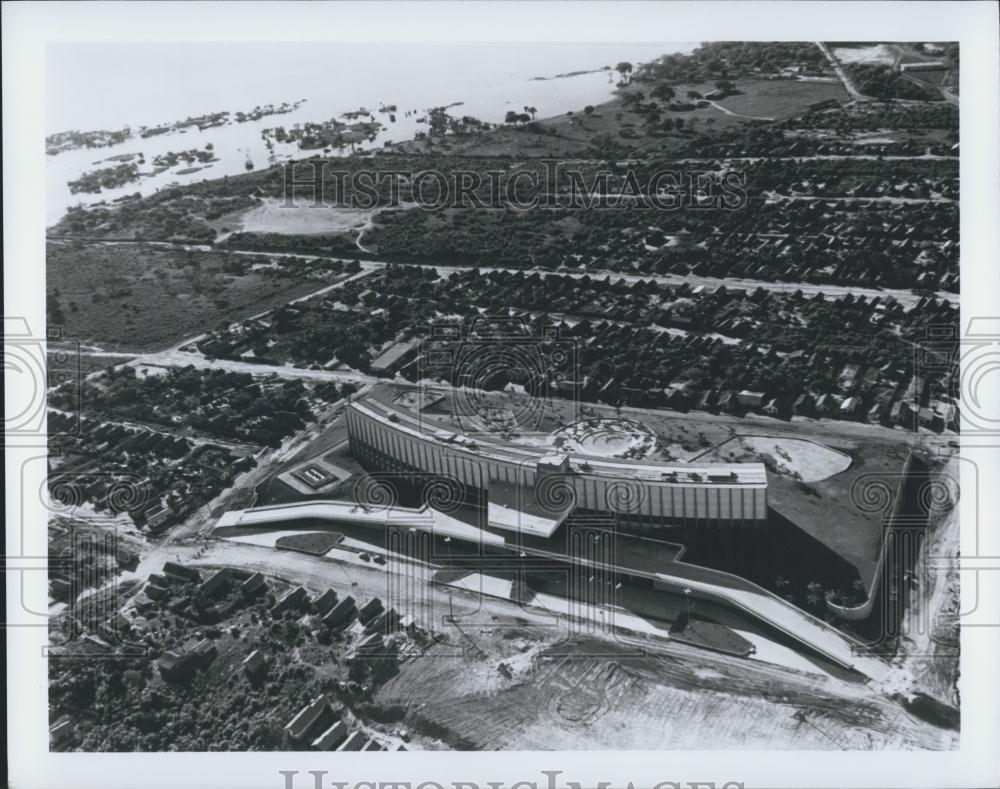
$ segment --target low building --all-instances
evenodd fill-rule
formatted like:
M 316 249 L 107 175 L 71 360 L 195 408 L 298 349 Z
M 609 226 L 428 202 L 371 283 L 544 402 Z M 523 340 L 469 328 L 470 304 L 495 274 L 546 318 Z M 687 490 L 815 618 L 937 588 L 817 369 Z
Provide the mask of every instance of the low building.
M 223 568 L 213 574 L 199 585 L 199 591 L 203 594 L 210 596 L 216 596 L 225 592 L 228 587 L 230 578 L 229 569 Z
M 719 411 L 730 413 L 734 412 L 738 408 L 739 403 L 734 392 L 726 390 L 721 393 L 717 402 L 716 407 Z
M 217 650 L 214 644 L 210 639 L 204 638 L 197 642 L 189 651 L 190 658 L 198 665 L 204 665 L 214 659 L 217 654 Z
M 357 609 L 353 597 L 347 596 L 335 605 L 322 619 L 323 624 L 332 628 L 338 628 L 347 624 L 353 620 L 357 615 Z
M 330 588 L 314 600 L 312 604 L 313 609 L 319 616 L 325 616 L 337 604 L 338 596 L 334 589 Z
M 191 662 L 188 653 L 169 650 L 163 653 L 157 660 L 157 667 L 161 675 L 166 679 L 174 679 L 180 677 L 186 670 Z
M 392 376 L 415 355 L 419 345 L 419 341 L 415 339 L 408 341 L 395 343 L 378 356 L 371 364 L 371 372 L 377 376 Z
M 365 628 L 366 633 L 388 633 L 395 632 L 399 626 L 399 616 L 395 609 L 389 609 L 389 610 L 377 616 L 368 623 Z
M 267 661 L 261 650 L 254 650 L 242 661 L 241 666 L 244 672 L 251 678 L 255 678 L 261 675 L 266 667 Z
M 357 655 L 360 657 L 369 657 L 382 652 L 385 648 L 385 642 L 383 637 L 379 634 L 373 634 L 364 639 L 357 648 Z
M 861 398 L 856 396 L 852 396 L 844 399 L 840 406 L 840 414 L 845 418 L 853 418 L 855 415 L 861 404 Z
M 335 750 L 345 752 L 352 751 L 361 751 L 368 740 L 368 736 L 360 731 L 354 731 Z
M 287 736 L 294 742 L 299 743 L 312 739 L 320 732 L 328 728 L 333 722 L 334 714 L 328 702 L 326 695 L 321 695 L 304 707 L 285 725 L 284 730 Z
M 99 627 L 99 633 L 105 639 L 113 642 L 118 641 L 129 636 L 132 632 L 132 627 L 130 621 L 122 614 L 118 612 Z
M 261 573 L 257 572 L 241 583 L 240 590 L 244 597 L 250 598 L 259 595 L 266 587 L 265 576 Z
M 164 564 L 163 573 L 170 579 L 178 579 L 188 582 L 199 583 L 201 578 L 199 570 L 174 562 L 169 561 Z
M 153 600 L 163 600 L 170 596 L 170 592 L 168 588 L 150 583 L 146 584 L 143 590 L 144 594 L 149 598 Z
M 66 744 L 72 737 L 75 731 L 75 727 L 69 719 L 64 717 L 51 726 L 49 730 L 51 747 L 57 747 Z
M 384 608 L 381 600 L 377 597 L 370 599 L 370 600 L 358 610 L 358 619 L 366 626 L 376 617 L 383 612 Z
M 308 605 L 309 600 L 307 591 L 304 587 L 299 586 L 289 592 L 271 608 L 270 615 L 274 618 L 280 616 L 284 613 Z
M 815 403 L 812 396 L 806 392 L 797 397 L 793 404 L 793 414 L 803 416 L 811 416 L 815 414 Z
M 349 736 L 349 730 L 346 724 L 342 720 L 338 720 L 312 741 L 311 746 L 314 750 L 326 751 L 335 750 Z
M 765 396 L 763 392 L 746 390 L 737 393 L 737 399 L 740 405 L 749 408 L 758 408 L 762 405 Z

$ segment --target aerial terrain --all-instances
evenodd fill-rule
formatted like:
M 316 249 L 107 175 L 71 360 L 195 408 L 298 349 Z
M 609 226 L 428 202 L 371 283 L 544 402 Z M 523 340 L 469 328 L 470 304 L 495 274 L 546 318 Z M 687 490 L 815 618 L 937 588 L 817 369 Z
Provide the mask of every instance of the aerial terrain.
M 462 106 L 421 108 L 413 139 L 386 142 L 378 135 L 412 110 L 388 104 L 331 118 L 300 100 L 146 127 L 54 134 L 46 140 L 50 160 L 84 149 L 100 162 L 66 186 L 84 197 L 46 230 L 49 367 L 61 371 L 48 392 L 51 748 L 88 751 L 719 749 L 953 750 L 959 747 L 957 543 L 958 403 L 955 352 L 960 280 L 958 46 L 949 43 L 725 42 L 607 68 L 612 98 L 553 116 L 543 107 L 513 107 L 496 124 L 463 114 Z M 585 479 L 629 473 L 600 525 L 499 475 L 493 461 Z M 258 122 L 271 158 L 218 178 L 210 166 L 237 153 L 200 140 L 199 133 Z M 392 440 L 420 441 L 457 459 L 447 473 L 405 448 L 394 458 L 368 426 Z M 649 515 L 668 490 L 695 495 L 716 486 L 720 511 L 670 499 L 675 521 Z M 576 550 L 574 528 L 606 530 L 609 559 Z M 170 153 L 138 154 L 150 138 L 169 140 Z M 279 125 L 302 108 L 317 112 L 314 123 Z M 512 509 L 529 525 L 513 537 L 503 523 Z M 155 191 L 125 192 L 164 173 Z M 480 467 L 481 485 L 461 477 L 469 466 Z M 371 185 L 370 173 L 407 173 Z M 428 482 L 411 490 L 419 466 Z

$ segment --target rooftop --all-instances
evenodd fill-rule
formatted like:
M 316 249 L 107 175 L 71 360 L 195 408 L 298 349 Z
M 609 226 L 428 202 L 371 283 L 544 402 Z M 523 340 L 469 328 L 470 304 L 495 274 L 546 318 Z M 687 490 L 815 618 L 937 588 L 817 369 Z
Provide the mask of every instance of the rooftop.
M 387 369 L 401 360 L 417 346 L 418 340 L 405 341 L 395 342 L 375 359 L 371 365 L 373 369 Z
M 551 457 L 554 451 L 549 447 L 511 443 L 489 433 L 476 433 L 468 435 L 448 429 L 446 425 L 426 413 L 416 413 L 394 401 L 394 396 L 398 393 L 394 387 L 376 387 L 367 398 L 353 403 L 350 407 L 401 432 L 439 442 L 463 453 L 469 453 L 496 460 L 522 464 L 533 469 L 538 463 Z M 600 457 L 576 452 L 568 455 L 570 469 L 579 475 L 606 476 L 676 484 L 712 486 L 718 484 L 765 487 L 767 482 L 763 463 L 687 463 L 665 464 L 661 462 Z
M 495 478 L 489 480 L 487 517 L 489 525 L 496 528 L 549 538 L 570 513 L 574 504 L 567 498 L 562 507 L 546 506 L 538 501 L 531 485 L 520 485 Z

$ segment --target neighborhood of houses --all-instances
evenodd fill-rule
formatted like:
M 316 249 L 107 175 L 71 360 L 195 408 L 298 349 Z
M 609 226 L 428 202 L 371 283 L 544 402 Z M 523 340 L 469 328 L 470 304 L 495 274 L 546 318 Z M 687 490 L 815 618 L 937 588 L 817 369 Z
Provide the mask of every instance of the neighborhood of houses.
M 434 638 L 410 616 L 401 616 L 376 596 L 362 603 L 330 587 L 314 598 L 302 585 L 291 588 L 274 601 L 269 580 L 261 573 L 229 567 L 206 571 L 179 562 L 166 561 L 161 572 L 151 574 L 127 612 L 117 611 L 82 638 L 92 652 L 107 654 L 122 648 L 152 659 L 161 681 L 188 688 L 216 662 L 228 660 L 251 687 L 259 687 L 280 673 L 289 656 L 278 650 L 243 642 L 236 657 L 227 654 L 224 624 L 242 610 L 255 605 L 268 622 L 296 622 L 312 630 L 319 643 L 332 644 L 338 659 L 348 666 L 348 673 L 332 693 L 324 693 L 299 710 L 282 726 L 288 748 L 299 750 L 404 750 L 410 735 L 401 728 L 390 735 L 368 732 L 335 697 L 364 699 L 377 683 L 394 673 L 396 665 L 434 642 Z M 165 649 L 154 625 L 168 613 L 191 623 L 194 636 Z M 49 726 L 53 748 L 65 749 L 78 738 L 76 718 L 63 714 Z M 266 597 L 274 602 L 258 608 Z

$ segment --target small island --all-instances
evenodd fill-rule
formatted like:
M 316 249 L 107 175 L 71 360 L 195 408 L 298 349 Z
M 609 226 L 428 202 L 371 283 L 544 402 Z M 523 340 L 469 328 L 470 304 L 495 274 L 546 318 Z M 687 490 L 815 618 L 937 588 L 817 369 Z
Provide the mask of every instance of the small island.
M 377 134 L 383 129 L 383 124 L 377 120 L 360 121 L 349 124 L 334 118 L 320 123 L 297 124 L 289 129 L 279 126 L 272 129 L 265 129 L 262 133 L 268 148 L 273 148 L 274 143 L 297 143 L 298 147 L 303 150 L 352 147 L 365 140 L 374 141 Z M 356 113 L 346 113 L 345 116 L 360 117 L 368 111 L 360 111 Z
M 72 150 L 84 148 L 97 148 L 114 146 L 127 140 L 132 136 L 131 129 L 127 126 L 119 130 L 97 130 L 82 132 L 76 130 L 57 133 L 46 137 L 46 154 L 52 156 Z
M 127 162 L 113 166 L 99 169 L 83 174 L 77 179 L 67 182 L 71 193 L 76 194 L 81 192 L 88 193 L 97 193 L 105 189 L 113 189 L 138 180 L 140 177 L 137 163 Z

